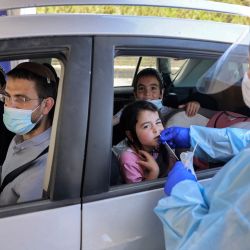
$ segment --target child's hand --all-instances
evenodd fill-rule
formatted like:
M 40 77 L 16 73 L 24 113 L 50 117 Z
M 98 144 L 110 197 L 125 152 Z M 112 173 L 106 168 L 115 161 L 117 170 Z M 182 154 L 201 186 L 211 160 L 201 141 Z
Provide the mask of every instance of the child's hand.
M 181 105 L 180 104 L 178 108 L 184 108 L 186 112 L 186 115 L 189 117 L 195 116 L 199 110 L 200 106 L 200 104 L 199 103 L 195 101 L 192 101 L 185 104 Z
M 145 179 L 148 180 L 152 180 L 157 178 L 159 174 L 159 167 L 152 155 L 147 152 L 143 150 L 139 150 L 139 153 L 141 157 L 141 161 L 140 159 L 137 163 L 145 169 L 147 170 L 145 174 Z

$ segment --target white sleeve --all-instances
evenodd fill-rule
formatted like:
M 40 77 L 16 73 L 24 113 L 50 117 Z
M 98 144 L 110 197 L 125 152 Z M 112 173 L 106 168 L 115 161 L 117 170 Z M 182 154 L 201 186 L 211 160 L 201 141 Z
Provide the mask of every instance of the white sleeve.
M 226 161 L 230 159 L 235 155 L 239 153 L 243 149 L 250 145 L 250 131 L 245 129 L 235 128 L 210 128 L 198 126 L 191 126 L 190 131 L 191 143 L 194 148 L 197 143 L 197 148 L 194 154 L 201 158 L 206 159 L 206 155 L 213 159 L 221 160 Z

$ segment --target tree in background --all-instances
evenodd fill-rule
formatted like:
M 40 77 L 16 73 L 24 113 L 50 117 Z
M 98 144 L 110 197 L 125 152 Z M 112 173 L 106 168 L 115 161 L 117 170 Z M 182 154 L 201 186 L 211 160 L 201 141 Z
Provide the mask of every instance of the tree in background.
M 87 13 L 110 14 L 126 15 L 145 16 L 159 16 L 166 17 L 183 18 L 187 18 L 199 20 L 209 20 L 221 22 L 232 23 L 237 23 L 250 25 L 250 18 L 233 15 L 224 14 L 201 11 L 185 10 L 170 8 L 150 7 L 128 6 L 91 6 L 85 5 L 87 6 L 70 6 L 48 7 L 42 7 L 37 9 L 37 13 Z M 223 2 L 241 5 L 250 6 L 250 0 L 224 0 Z

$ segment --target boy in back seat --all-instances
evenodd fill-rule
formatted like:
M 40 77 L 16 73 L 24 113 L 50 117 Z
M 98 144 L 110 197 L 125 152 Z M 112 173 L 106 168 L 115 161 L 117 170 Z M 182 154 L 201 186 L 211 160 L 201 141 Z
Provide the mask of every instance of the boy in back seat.
M 162 99 L 164 91 L 164 87 L 163 80 L 160 74 L 156 69 L 152 68 L 145 68 L 138 73 L 135 78 L 133 83 L 134 91 L 134 95 L 136 100 L 144 100 L 149 101 L 156 105 L 160 113 L 162 121 L 164 122 L 166 116 L 167 116 L 175 109 L 162 105 Z M 119 158 L 119 153 L 123 150 L 124 146 L 124 141 L 125 135 L 119 125 L 115 127 L 115 125 L 119 124 L 121 115 L 124 108 L 117 113 L 113 117 L 113 133 L 113 149 L 113 153 Z M 196 115 L 200 107 L 200 103 L 192 101 L 180 106 L 180 108 L 186 107 L 185 108 L 187 116 L 192 116 Z
M 152 68 L 145 68 L 138 73 L 135 78 L 133 83 L 134 91 L 134 95 L 136 100 L 145 100 L 150 101 L 156 105 L 160 111 L 160 112 L 163 117 L 168 114 L 173 110 L 168 107 L 162 105 L 162 99 L 164 91 L 164 86 L 162 77 L 156 69 Z M 185 108 L 187 116 L 192 116 L 196 115 L 200 107 L 199 103 L 195 101 L 191 101 L 183 105 L 180 105 L 179 108 Z M 120 117 L 123 109 L 121 109 L 118 113 L 113 116 L 113 126 L 117 125 L 120 121 Z

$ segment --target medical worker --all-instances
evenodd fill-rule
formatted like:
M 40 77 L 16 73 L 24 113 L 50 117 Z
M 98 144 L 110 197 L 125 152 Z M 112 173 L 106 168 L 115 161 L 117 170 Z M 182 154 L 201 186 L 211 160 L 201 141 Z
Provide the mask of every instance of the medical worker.
M 165 242 L 166 249 L 201 250 L 214 250 L 231 249 L 244 250 L 250 249 L 250 130 L 235 128 L 218 129 L 195 126 L 189 128 L 173 127 L 164 130 L 161 135 L 162 142 L 166 142 L 174 148 L 194 147 L 198 142 L 198 146 L 195 153 L 202 157 L 206 154 L 213 158 L 219 159 L 225 161 L 229 160 L 207 185 L 203 186 L 197 182 L 196 178 L 191 171 L 186 168 L 181 161 L 178 161 L 168 175 L 164 189 L 166 197 L 161 199 L 154 211 L 162 221 L 164 230 Z M 242 83 L 242 92 L 245 103 L 250 109 L 250 69 L 245 74 Z

